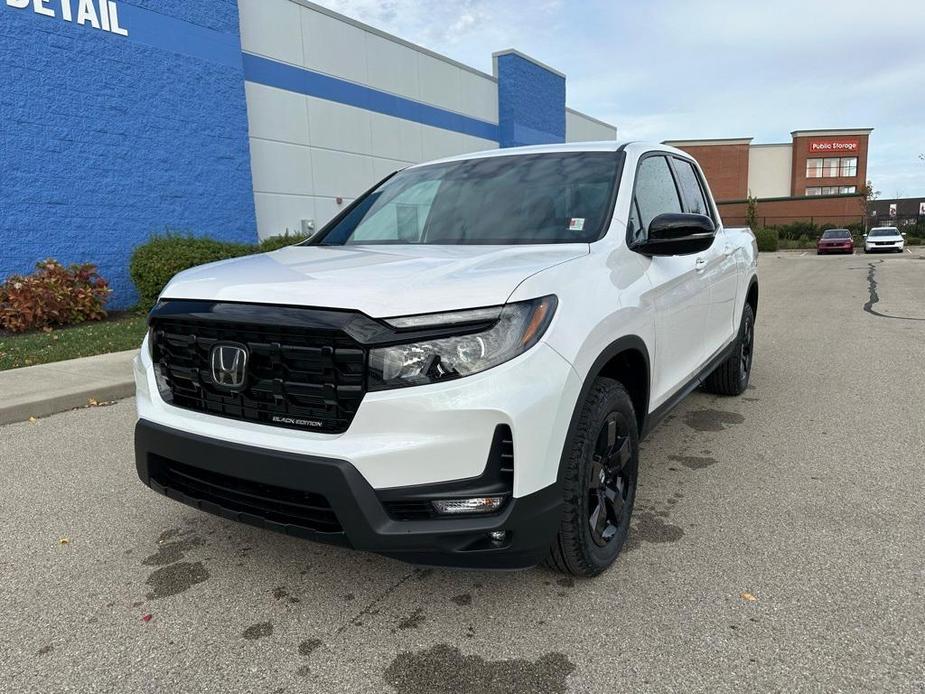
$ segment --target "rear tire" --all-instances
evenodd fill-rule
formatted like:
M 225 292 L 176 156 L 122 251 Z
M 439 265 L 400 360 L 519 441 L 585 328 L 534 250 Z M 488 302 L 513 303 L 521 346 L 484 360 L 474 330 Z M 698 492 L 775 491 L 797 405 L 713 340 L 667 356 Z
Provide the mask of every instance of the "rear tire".
M 612 565 L 626 542 L 635 497 L 638 475 L 638 440 L 637 421 L 631 398 L 622 384 L 609 378 L 598 378 L 581 407 L 575 438 L 567 455 L 562 473 L 564 508 L 559 530 L 544 561 L 545 566 L 570 575 L 588 577 L 598 575 Z
M 704 386 L 707 391 L 718 395 L 735 396 L 741 395 L 746 389 L 749 381 L 752 362 L 754 343 L 754 313 L 750 304 L 746 303 L 744 308 L 739 331 L 730 356 L 715 369 L 706 379 Z

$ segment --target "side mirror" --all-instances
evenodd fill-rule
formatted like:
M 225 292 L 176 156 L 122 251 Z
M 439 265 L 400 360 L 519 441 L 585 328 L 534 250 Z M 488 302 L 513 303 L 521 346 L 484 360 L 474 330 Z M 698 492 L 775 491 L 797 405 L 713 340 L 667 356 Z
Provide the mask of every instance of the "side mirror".
M 906 232 L 902 232 L 901 235 L 903 236 L 907 236 L 907 233 Z
M 708 249 L 712 244 L 717 230 L 711 218 L 704 215 L 685 213 L 667 213 L 658 216 L 651 221 L 646 239 L 632 245 L 631 250 L 646 255 L 656 255 L 665 256 L 694 254 Z

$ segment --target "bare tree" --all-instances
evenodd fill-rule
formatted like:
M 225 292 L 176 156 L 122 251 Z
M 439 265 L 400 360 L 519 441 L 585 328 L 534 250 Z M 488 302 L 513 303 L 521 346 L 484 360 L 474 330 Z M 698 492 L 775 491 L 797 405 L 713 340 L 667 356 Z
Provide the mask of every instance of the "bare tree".
M 754 231 L 758 229 L 758 201 L 756 197 L 752 195 L 750 189 L 747 197 L 746 220 L 746 224 Z
M 872 211 L 873 203 L 880 195 L 880 191 L 875 191 L 871 181 L 867 181 L 866 185 L 862 187 L 859 202 L 863 216 L 864 231 L 867 232 L 869 228 L 869 220 Z

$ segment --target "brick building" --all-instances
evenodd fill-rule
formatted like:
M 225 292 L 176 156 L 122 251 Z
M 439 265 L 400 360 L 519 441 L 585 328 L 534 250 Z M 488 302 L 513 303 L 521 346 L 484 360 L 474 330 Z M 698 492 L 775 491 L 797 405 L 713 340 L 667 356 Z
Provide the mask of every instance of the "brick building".
M 744 224 L 749 194 L 758 199 L 758 217 L 762 226 L 781 225 L 796 221 L 809 220 L 819 223 L 849 224 L 862 221 L 861 197 L 867 178 L 868 145 L 871 128 L 850 129 L 798 130 L 791 133 L 791 142 L 776 144 L 752 144 L 752 138 L 693 140 L 675 140 L 665 142 L 686 151 L 697 159 L 704 171 L 726 224 Z

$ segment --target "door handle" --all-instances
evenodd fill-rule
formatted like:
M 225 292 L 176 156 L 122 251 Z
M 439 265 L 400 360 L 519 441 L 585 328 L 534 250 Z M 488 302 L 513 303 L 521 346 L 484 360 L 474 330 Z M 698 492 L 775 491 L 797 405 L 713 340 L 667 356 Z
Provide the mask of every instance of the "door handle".
M 727 243 L 727 244 L 724 245 L 723 252 L 723 256 L 727 257 L 732 254 L 733 250 L 731 245 Z
M 705 267 L 707 262 L 704 257 L 698 257 L 695 261 L 695 270 L 700 273 Z

